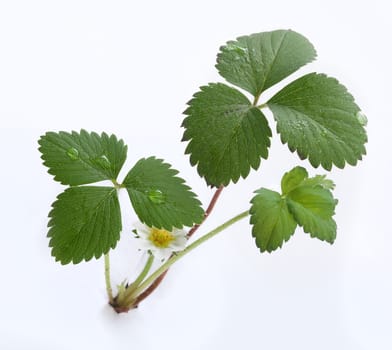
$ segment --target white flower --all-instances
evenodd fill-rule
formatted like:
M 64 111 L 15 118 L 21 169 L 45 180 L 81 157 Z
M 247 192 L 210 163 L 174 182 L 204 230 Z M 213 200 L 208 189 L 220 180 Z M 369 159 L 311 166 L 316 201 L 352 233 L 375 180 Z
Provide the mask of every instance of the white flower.
M 149 251 L 156 257 L 160 259 L 164 259 L 167 258 L 174 252 L 182 251 L 185 247 L 187 242 L 186 231 L 175 228 L 171 231 L 168 231 L 164 229 L 158 229 L 153 227 L 149 227 L 141 223 L 135 223 L 134 225 L 136 232 L 138 236 L 139 245 L 141 249 Z

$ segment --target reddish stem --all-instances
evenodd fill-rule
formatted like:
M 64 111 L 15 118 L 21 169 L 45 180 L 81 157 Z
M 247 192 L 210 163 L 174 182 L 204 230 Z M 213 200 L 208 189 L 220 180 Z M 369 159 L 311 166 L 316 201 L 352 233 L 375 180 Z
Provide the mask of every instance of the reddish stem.
M 199 224 L 195 224 L 190 230 L 187 235 L 188 239 L 193 235 L 204 222 L 208 217 L 212 211 L 224 187 L 225 186 L 220 186 L 215 192 L 204 214 L 204 217 L 201 223 Z
M 187 235 L 188 239 L 192 236 L 205 221 L 208 217 L 212 211 L 224 187 L 223 185 L 216 190 L 204 214 L 204 217 L 201 223 L 199 224 L 194 225 L 190 230 Z M 149 296 L 160 284 L 165 277 L 168 271 L 167 269 L 166 271 L 159 276 L 146 290 L 137 297 L 133 305 L 133 307 L 137 307 L 139 304 L 141 302 Z

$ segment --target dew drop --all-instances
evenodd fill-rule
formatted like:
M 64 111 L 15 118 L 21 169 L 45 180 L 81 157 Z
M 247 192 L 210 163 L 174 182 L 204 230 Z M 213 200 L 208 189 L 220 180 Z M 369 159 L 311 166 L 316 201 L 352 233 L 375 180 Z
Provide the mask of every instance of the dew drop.
M 366 126 L 368 121 L 368 120 L 365 114 L 361 111 L 359 111 L 358 113 L 357 111 L 356 117 L 358 121 L 362 126 Z
M 68 157 L 72 160 L 78 160 L 79 158 L 79 151 L 75 148 L 71 147 L 73 148 L 69 148 L 66 153 Z
M 106 156 L 107 155 L 100 155 L 102 156 L 92 159 L 93 163 L 105 169 L 109 169 L 111 166 L 111 164 L 109 160 Z
M 238 54 L 243 56 L 244 55 L 248 52 L 248 49 L 240 46 L 233 43 L 231 43 L 226 46 L 226 48 L 227 50 L 236 52 Z
M 149 200 L 155 204 L 161 204 L 165 202 L 165 196 L 163 192 L 159 190 L 151 190 L 147 192 L 147 197 L 148 195 Z

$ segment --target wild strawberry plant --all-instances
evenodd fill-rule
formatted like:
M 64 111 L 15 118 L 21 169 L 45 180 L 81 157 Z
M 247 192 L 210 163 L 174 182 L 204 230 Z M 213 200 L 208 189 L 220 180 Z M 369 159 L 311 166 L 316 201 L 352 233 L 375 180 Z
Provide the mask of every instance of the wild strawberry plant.
M 261 252 L 271 252 L 281 247 L 294 233 L 298 227 L 311 236 L 330 243 L 336 239 L 336 224 L 333 218 L 337 201 L 333 196 L 334 183 L 323 175 L 310 176 L 305 168 L 298 166 L 282 175 L 280 193 L 263 187 L 256 189 L 247 209 L 189 244 L 190 238 L 211 212 L 222 190 L 241 178 L 245 179 L 252 169 L 257 170 L 268 155 L 272 135 L 270 125 L 263 111 L 268 109 L 272 112 L 281 141 L 301 159 L 307 159 L 314 168 L 321 167 L 330 172 L 333 166 L 344 168 L 346 164 L 356 165 L 365 153 L 366 134 L 365 130 L 366 118 L 344 86 L 335 79 L 319 73 L 306 74 L 285 86 L 271 98 L 260 102 L 263 92 L 316 58 L 316 52 L 312 44 L 303 36 L 291 30 L 278 30 L 239 37 L 221 47 L 217 57 L 216 69 L 228 83 L 211 83 L 200 88 L 189 102 L 182 125 L 184 132 L 182 141 L 187 143 L 185 153 L 189 155 L 191 165 L 196 166 L 198 174 L 216 191 L 205 211 L 190 188 L 171 165 L 156 157 L 143 158 L 136 162 L 122 181 L 117 178 L 127 156 L 127 146 L 114 135 L 100 134 L 83 130 L 79 132 L 47 132 L 39 141 L 43 162 L 54 179 L 67 187 L 56 199 L 49 214 L 49 245 L 56 260 L 63 264 L 75 264 L 104 256 L 106 284 L 109 302 L 117 312 L 125 312 L 138 306 L 160 283 L 171 266 L 185 255 L 241 219 L 248 218 L 256 245 Z M 120 283 L 114 296 L 110 279 L 109 251 L 114 249 L 122 234 L 132 233 L 148 253 L 148 258 L 143 269 L 134 281 Z M 123 231 L 121 210 L 117 194 L 122 190 L 127 190 L 131 204 L 141 223 Z M 90 185 L 103 180 L 110 180 L 113 186 L 96 186 Z M 158 262 L 157 270 L 151 272 L 154 260 Z

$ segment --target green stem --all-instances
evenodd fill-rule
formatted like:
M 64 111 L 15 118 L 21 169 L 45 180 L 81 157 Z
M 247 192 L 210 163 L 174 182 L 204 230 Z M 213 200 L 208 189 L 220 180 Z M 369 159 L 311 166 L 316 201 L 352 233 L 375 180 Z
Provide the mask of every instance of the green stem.
M 267 103 L 265 103 L 255 106 L 260 109 L 262 109 L 267 107 Z
M 260 96 L 260 94 L 256 96 L 255 96 L 252 104 L 255 108 L 256 107 Z
M 143 281 L 147 275 L 150 270 L 154 260 L 154 256 L 150 253 L 149 252 L 149 256 L 143 269 L 133 283 L 127 288 L 126 288 L 125 292 L 118 300 L 119 303 L 123 305 L 132 305 L 133 299 L 134 301 L 134 292 L 137 288 Z
M 109 300 L 109 303 L 112 303 L 114 299 L 113 300 L 113 295 L 110 278 L 110 262 L 109 253 L 108 253 L 104 255 L 105 271 L 105 275 L 106 289 Z
M 124 185 L 119 183 L 118 183 L 116 179 L 113 179 L 111 180 L 113 184 L 116 189 L 120 189 L 124 187 Z
M 143 269 L 139 275 L 131 285 L 130 288 L 139 286 L 143 281 L 147 275 L 150 270 L 154 260 L 154 256 L 150 253 L 149 252 L 149 256 L 145 265 Z
M 187 254 L 199 246 L 219 233 L 235 223 L 240 220 L 248 216 L 249 212 L 245 211 L 229 220 L 208 233 L 197 240 L 188 246 L 182 251 L 175 254 L 153 273 L 142 283 L 135 289 L 133 295 L 136 296 L 142 292 L 152 283 L 173 264 Z

